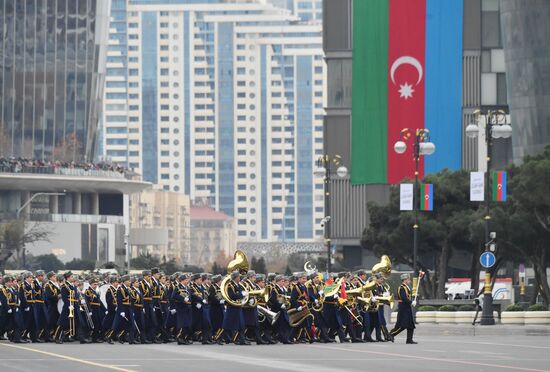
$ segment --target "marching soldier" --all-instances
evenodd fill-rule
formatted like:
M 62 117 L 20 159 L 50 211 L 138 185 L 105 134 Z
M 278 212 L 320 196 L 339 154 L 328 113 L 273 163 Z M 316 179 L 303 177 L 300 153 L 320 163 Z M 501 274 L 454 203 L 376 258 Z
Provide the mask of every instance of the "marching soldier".
M 119 279 L 115 276 L 111 276 L 109 279 L 110 285 L 105 294 L 106 309 L 105 314 L 103 318 L 102 325 L 102 332 L 105 340 L 111 340 L 113 335 L 113 329 L 112 329 L 116 315 L 117 301 L 117 291 L 119 284 Z
M 3 340 L 7 340 L 4 336 L 6 332 L 6 323 L 8 306 L 7 301 L 7 297 L 6 293 L 7 291 L 3 283 L 4 283 L 4 278 L 0 277 L 0 341 Z
M 259 326 L 258 319 L 258 312 L 257 307 L 253 298 L 249 298 L 249 303 L 244 305 L 243 310 L 243 315 L 246 332 L 244 333 L 248 332 L 249 337 L 254 337 L 257 344 L 266 344 L 262 340 L 260 336 Z M 251 270 L 246 273 L 246 278 L 243 283 L 244 288 L 250 291 L 259 290 L 260 288 L 256 283 L 256 275 L 255 271 Z
M 56 329 L 59 316 L 58 306 L 58 302 L 61 297 L 57 276 L 54 272 L 49 272 L 46 276 L 48 281 L 44 286 L 44 299 L 47 310 L 47 324 L 45 330 L 46 335 L 47 339 L 51 340 Z
M 170 276 L 170 281 L 167 287 L 166 294 L 168 301 L 168 312 L 167 314 L 165 328 L 170 335 L 177 340 L 176 333 L 176 311 L 173 297 L 173 293 L 176 287 L 179 283 L 178 279 L 181 274 L 180 272 L 176 272 Z
M 169 300 L 170 298 L 168 292 L 168 278 L 165 274 L 161 274 L 160 280 L 160 304 L 162 317 L 163 321 L 162 328 L 165 332 L 168 341 L 175 341 L 170 337 L 167 326 L 168 318 L 170 314 L 169 309 Z
M 107 342 L 113 344 L 112 337 L 114 334 L 120 343 L 124 343 L 125 337 L 127 334 L 129 343 L 133 343 L 134 341 L 131 337 L 133 334 L 130 329 L 130 288 L 129 290 L 130 282 L 130 275 L 125 275 L 121 277 L 121 285 L 117 288 L 116 295 L 116 314 L 114 319 L 110 336 L 108 336 Z
M 130 293 L 131 299 L 130 323 L 131 321 L 130 330 L 130 344 L 135 344 L 136 332 L 142 344 L 151 344 L 152 342 L 146 339 L 145 335 L 144 312 L 145 314 L 143 299 L 140 288 L 140 281 L 135 277 L 131 279 Z
M 5 328 L 9 340 L 15 343 L 28 343 L 29 341 L 21 338 L 21 325 L 19 315 L 20 309 L 19 290 L 16 282 L 13 277 L 6 276 L 4 279 L 4 287 L 0 292 L 0 302 L 6 307 L 5 312 Z
M 187 345 L 192 344 L 191 336 L 192 316 L 192 303 L 188 287 L 190 279 L 187 274 L 181 274 L 178 278 L 178 283 L 173 290 L 172 295 L 176 320 L 176 336 L 178 345 Z
M 271 310 L 275 312 L 279 312 L 280 314 L 275 324 L 275 328 L 278 334 L 279 340 L 284 344 L 289 344 L 293 343 L 289 340 L 290 334 L 290 327 L 286 304 L 285 305 L 284 296 L 286 296 L 286 292 L 284 288 L 285 278 L 281 275 L 277 275 L 274 280 L 275 284 L 274 286 L 270 288 L 270 294 L 268 304 Z
M 72 341 L 76 334 L 76 309 L 75 305 L 77 301 L 75 295 L 76 288 L 72 285 L 72 273 L 69 271 L 63 274 L 64 278 L 64 282 L 61 286 L 61 300 L 63 301 L 63 305 L 61 313 L 58 319 L 58 323 L 54 338 L 57 344 L 62 344 L 66 337 Z
M 267 316 L 263 316 L 259 324 L 260 333 L 262 341 L 267 344 L 276 344 L 277 342 L 272 339 L 273 329 L 272 330 L 271 320 Z M 266 288 L 266 280 L 264 274 L 256 274 L 256 283 L 260 290 Z M 268 309 L 268 305 L 264 297 L 258 297 L 257 306 L 261 306 Z M 269 287 L 267 291 L 269 294 Z
M 315 306 L 319 306 L 322 301 L 324 301 L 324 291 L 321 289 L 319 289 L 320 283 L 320 279 L 318 274 L 315 272 L 309 276 L 310 283 L 308 287 L 307 286 L 308 292 L 309 300 L 312 305 L 312 313 L 314 316 L 314 323 L 316 327 L 319 332 L 320 338 L 320 342 L 325 343 L 329 343 L 336 341 L 328 336 L 328 327 L 321 311 L 314 310 Z
M 153 336 L 154 334 L 153 342 L 158 343 L 162 343 L 161 336 L 164 341 L 168 341 L 168 336 L 164 328 L 164 321 L 161 306 L 160 300 L 161 296 L 161 288 L 160 279 L 161 273 L 159 267 L 151 268 L 152 279 L 151 277 L 152 291 L 153 321 L 152 325 L 153 329 Z
M 43 285 L 45 273 L 42 269 L 35 272 L 35 277 L 32 283 L 33 293 L 33 313 L 35 328 L 35 336 L 37 340 L 50 341 L 50 338 L 46 331 L 47 325 L 47 320 L 46 316 L 47 312 L 44 300 Z
M 161 343 L 156 338 L 157 319 L 154 313 L 153 298 L 153 289 L 151 271 L 149 270 L 144 270 L 142 273 L 143 278 L 139 283 L 139 287 L 143 298 L 144 318 L 144 326 L 141 330 L 145 335 L 146 339 L 150 341 L 156 341 L 156 343 Z
M 98 285 L 98 281 L 95 277 L 89 280 L 89 286 L 84 292 L 84 297 L 88 307 L 89 312 L 89 316 L 92 321 L 93 327 L 91 331 L 91 336 L 92 342 L 103 342 L 100 337 L 101 337 L 101 317 L 102 307 L 98 291 L 97 292 Z
M 36 327 L 34 319 L 33 309 L 34 305 L 33 288 L 33 276 L 31 272 L 24 272 L 22 277 L 23 281 L 20 285 L 19 290 L 19 298 L 21 302 L 20 306 L 21 310 L 19 314 L 20 321 L 23 327 L 22 338 L 25 339 L 29 336 L 32 342 L 42 342 L 37 339 Z
M 324 319 L 329 327 L 329 337 L 333 338 L 337 333 L 340 343 L 351 341 L 345 337 L 343 330 L 342 321 L 340 316 L 339 305 L 339 296 L 337 292 L 335 295 L 325 298 L 322 314 Z
M 223 324 L 224 331 L 233 342 L 239 345 L 251 345 L 244 336 L 244 329 L 245 329 L 242 311 L 242 306 L 235 306 L 228 302 Z M 228 286 L 227 293 L 230 300 L 234 302 L 240 302 L 249 294 L 240 284 L 241 277 L 238 271 L 235 271 L 230 274 L 231 281 Z M 221 344 L 221 338 L 218 336 L 218 344 Z
M 212 278 L 212 283 L 208 291 L 208 297 L 210 305 L 210 316 L 214 338 L 217 341 L 223 331 L 223 324 L 225 309 L 225 301 L 221 295 L 221 290 L 219 284 L 222 279 L 221 275 L 214 275 Z
M 411 290 L 409 286 L 411 282 L 409 274 L 402 274 L 401 279 L 402 283 L 399 288 L 397 293 L 398 301 L 398 311 L 397 320 L 395 325 L 391 332 L 391 336 L 395 337 L 401 332 L 406 329 L 407 331 L 406 344 L 418 344 L 413 339 L 413 337 L 415 326 L 413 317 L 411 295 Z
M 200 287 L 201 292 L 203 300 L 202 313 L 202 344 L 213 344 L 212 337 L 212 324 L 210 314 L 209 289 L 211 284 L 210 279 L 210 275 L 206 273 L 201 274 L 201 279 L 202 283 Z
M 301 272 L 296 274 L 296 283 L 292 287 L 290 297 L 291 310 L 298 312 L 301 312 L 308 308 L 309 304 L 308 297 L 309 299 L 307 287 L 306 289 L 305 284 L 307 280 L 305 272 Z M 296 340 L 301 340 L 304 336 L 308 341 L 313 342 L 313 338 L 311 334 L 310 334 L 312 323 L 310 318 L 306 318 L 297 328 L 294 328 L 294 332 L 299 331 L 295 336 Z

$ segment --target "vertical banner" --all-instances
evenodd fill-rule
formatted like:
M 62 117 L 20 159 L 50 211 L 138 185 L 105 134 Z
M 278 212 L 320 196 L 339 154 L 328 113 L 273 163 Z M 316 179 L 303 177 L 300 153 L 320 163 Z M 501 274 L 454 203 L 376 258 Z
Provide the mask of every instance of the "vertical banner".
M 400 210 L 403 211 L 412 211 L 413 209 L 413 184 L 409 183 L 402 183 L 404 184 L 400 184 Z
M 433 184 L 421 184 L 420 191 L 420 210 L 425 211 L 433 211 Z
M 493 201 L 502 202 L 506 201 L 507 187 L 507 173 L 504 171 L 496 171 L 498 172 L 493 172 L 492 177 L 492 189 Z
M 470 201 L 484 201 L 484 172 L 470 172 Z

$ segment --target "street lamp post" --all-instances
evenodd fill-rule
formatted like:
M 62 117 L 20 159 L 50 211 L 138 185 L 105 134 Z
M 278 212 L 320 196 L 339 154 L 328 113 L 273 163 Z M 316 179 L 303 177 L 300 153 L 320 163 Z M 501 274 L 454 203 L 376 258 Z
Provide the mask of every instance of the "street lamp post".
M 502 110 L 489 110 L 483 114 L 480 109 L 473 112 L 478 118 L 484 114 L 485 124 L 484 130 L 486 146 L 486 163 L 484 199 L 485 209 L 485 214 L 484 218 L 485 224 L 485 251 L 493 251 L 495 246 L 493 242 L 495 237 L 490 231 L 490 202 L 489 200 L 491 196 L 489 187 L 490 183 L 491 153 L 493 143 L 493 139 L 504 138 L 509 138 L 512 134 L 512 127 L 506 121 L 506 113 Z M 485 274 L 485 280 L 483 304 L 482 316 L 480 322 L 481 325 L 494 325 L 495 321 L 493 316 L 492 307 L 493 301 L 491 283 L 491 269 L 486 269 Z M 480 129 L 476 123 L 468 125 L 465 130 L 467 136 L 471 138 L 475 138 L 480 134 Z
M 324 237 L 327 250 L 327 272 L 331 273 L 331 233 L 330 229 L 331 225 L 330 204 L 330 180 L 336 167 L 336 171 L 335 175 L 340 178 L 345 178 L 348 174 L 348 170 L 341 162 L 341 156 L 337 155 L 331 156 L 326 154 L 319 157 L 317 161 L 317 166 L 313 174 L 318 177 L 323 177 L 324 185 L 324 193 L 325 215 L 322 221 L 322 225 L 324 228 Z
M 61 196 L 66 194 L 64 193 L 40 192 L 32 195 L 21 207 L 17 209 L 16 214 L 16 220 L 19 220 L 20 218 L 21 213 L 36 197 L 41 196 Z M 23 267 L 26 267 L 26 249 L 27 248 L 23 247 L 22 258 L 23 263 Z
M 435 145 L 430 141 L 429 130 L 427 129 L 417 129 L 414 133 L 408 128 L 406 128 L 401 131 L 400 135 L 401 139 L 394 143 L 394 151 L 399 154 L 403 154 L 407 148 L 406 142 L 412 140 L 415 165 L 415 181 L 413 189 L 413 210 L 414 214 L 413 235 L 413 269 L 414 273 L 413 282 L 413 294 L 418 284 L 418 279 L 417 274 L 418 270 L 417 265 L 418 241 L 418 211 L 420 207 L 420 199 L 416 196 L 420 189 L 419 184 L 419 164 L 420 156 L 424 156 L 433 154 L 435 150 Z

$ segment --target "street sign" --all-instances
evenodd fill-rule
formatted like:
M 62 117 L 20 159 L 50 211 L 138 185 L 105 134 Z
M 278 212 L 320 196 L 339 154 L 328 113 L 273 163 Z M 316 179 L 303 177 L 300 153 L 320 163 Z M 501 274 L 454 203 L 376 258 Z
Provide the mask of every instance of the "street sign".
M 494 253 L 487 251 L 489 252 L 485 252 L 480 255 L 480 261 L 481 265 L 485 268 L 489 268 L 493 266 L 494 266 L 495 262 L 496 262 L 496 258 L 494 254 Z

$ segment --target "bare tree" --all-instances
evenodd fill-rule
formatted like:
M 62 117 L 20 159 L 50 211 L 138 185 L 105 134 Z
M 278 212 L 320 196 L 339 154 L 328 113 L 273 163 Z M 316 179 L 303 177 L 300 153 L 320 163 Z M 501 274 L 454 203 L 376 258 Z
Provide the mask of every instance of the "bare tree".
M 23 220 L 14 220 L 0 225 L 0 272 L 4 271 L 5 265 L 9 258 L 14 254 L 16 254 L 18 259 L 22 259 L 24 267 L 25 261 L 25 246 L 40 241 L 44 241 L 49 242 L 52 231 L 40 223 L 29 223 Z

